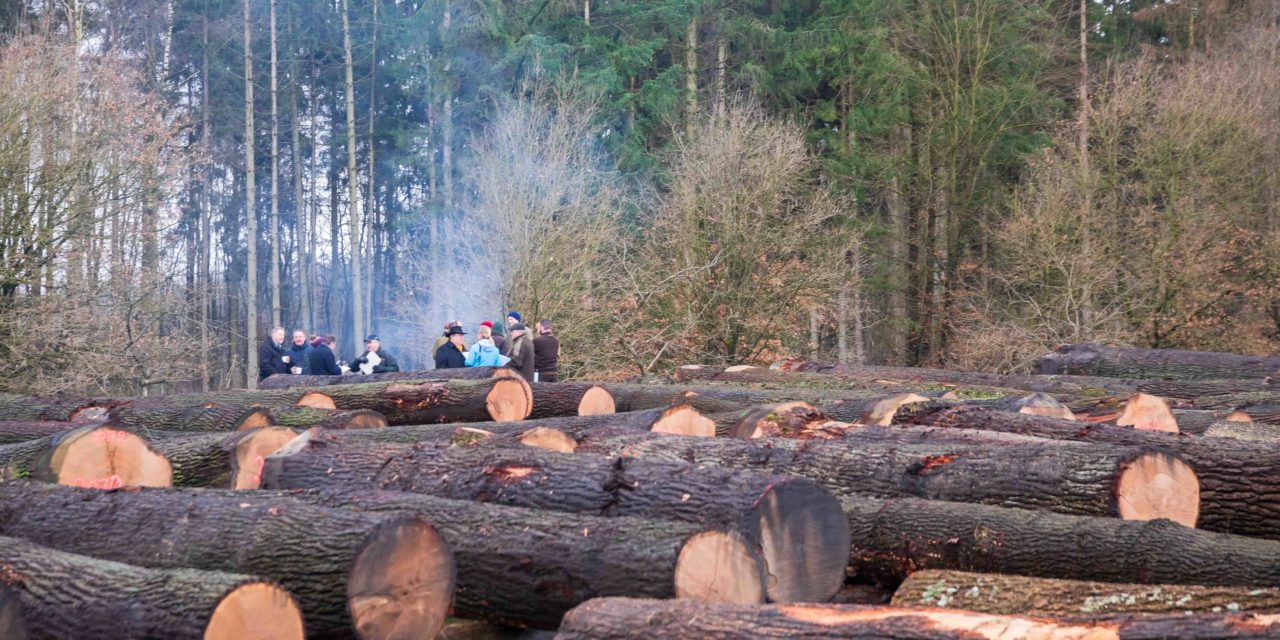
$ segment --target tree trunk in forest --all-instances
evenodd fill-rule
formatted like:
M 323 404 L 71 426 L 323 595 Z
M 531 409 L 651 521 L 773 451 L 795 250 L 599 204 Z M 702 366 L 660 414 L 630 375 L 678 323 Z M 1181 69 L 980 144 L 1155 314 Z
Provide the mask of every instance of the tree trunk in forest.
M 296 62 L 291 65 L 289 90 L 291 137 L 292 178 L 295 197 L 295 216 L 297 256 L 297 271 L 300 317 L 297 324 L 313 334 L 317 333 L 312 309 L 310 271 L 311 238 L 308 234 L 307 213 L 311 208 L 307 206 L 303 187 L 300 143 L 300 114 L 297 101 L 297 84 L 298 66 Z M 314 227 L 309 228 L 314 234 Z M 312 145 L 317 144 L 313 138 Z
M 1088 34 L 1088 0 L 1079 0 L 1079 72 L 1077 85 L 1078 117 L 1077 123 L 1079 175 L 1080 209 L 1079 218 L 1081 222 L 1092 220 L 1092 183 L 1089 159 L 1089 122 L 1090 102 L 1088 88 L 1089 75 L 1087 38 Z M 1085 331 L 1093 331 L 1094 325 L 1093 294 L 1087 289 L 1078 297 L 1079 303 L 1080 323 Z M 1092 255 L 1092 240 L 1093 230 L 1085 228 L 1080 235 L 1080 254 L 1086 256 Z
M 531 385 L 533 396 L 533 407 L 528 419 L 539 419 L 566 416 L 583 416 L 615 413 L 615 405 L 611 394 L 604 388 L 592 383 L 550 383 L 536 382 Z
M 658 598 L 688 598 L 711 602 L 759 603 L 764 601 L 764 563 L 758 552 L 736 533 L 705 528 L 691 523 L 628 517 L 615 518 L 452 500 L 404 492 L 370 491 L 353 492 L 340 489 L 289 493 L 284 494 L 317 505 L 367 512 L 422 513 L 445 536 L 458 563 L 455 616 L 516 626 L 555 630 L 566 611 L 590 598 L 624 594 Z
M 955 608 L 991 614 L 1055 617 L 1114 614 L 1134 614 L 1239 611 L 1280 609 L 1280 589 L 1270 588 L 1162 584 L 1154 585 L 1095 582 L 941 570 L 928 570 L 913 573 L 895 590 L 892 605 L 903 607 L 934 607 Z
M 205 168 L 200 192 L 199 249 L 199 280 L 201 391 L 208 392 L 211 380 L 210 351 L 212 347 L 209 332 L 212 279 L 211 274 L 211 237 L 212 229 L 210 192 L 212 188 L 212 166 Z M 209 63 L 208 16 L 202 16 L 201 99 L 201 148 L 203 153 L 210 153 L 211 129 L 209 99 Z
M 911 445 L 875 442 L 769 439 L 745 441 L 716 438 L 664 438 L 588 437 L 579 443 L 577 452 L 601 455 L 625 455 L 646 460 L 679 461 L 795 475 L 807 478 L 842 496 L 851 492 L 886 497 L 915 497 L 1050 511 L 1067 514 L 1108 516 L 1129 519 L 1168 518 L 1194 527 L 1199 510 L 1199 484 L 1194 470 L 1176 456 L 1154 447 L 1081 445 L 1064 447 L 1064 443 L 934 443 Z
M 153 568 L 183 568 L 244 573 L 271 578 L 295 596 L 304 616 L 307 638 L 398 638 L 404 629 L 413 629 L 423 637 L 433 637 L 443 625 L 453 594 L 454 564 L 447 542 L 424 518 L 392 514 L 364 514 L 310 505 L 284 498 L 205 490 L 125 491 L 90 492 L 33 483 L 0 483 L 0 535 L 19 537 L 64 551 Z M 80 535 L 65 535 L 72 526 Z
M 1176 452 L 1195 470 L 1200 482 L 1200 518 L 1197 526 L 1205 530 L 1280 539 L 1280 462 L 1273 453 L 1250 443 L 1238 443 L 1231 440 L 1180 436 L 1101 424 L 1082 425 L 1078 422 L 988 410 L 983 408 L 931 405 L 908 411 L 899 416 L 899 423 L 936 428 L 982 429 L 1056 439 L 1126 446 L 1156 447 Z
M 369 264 L 365 274 L 366 279 L 363 290 L 365 296 L 363 326 L 373 328 L 372 310 L 374 301 L 373 293 L 374 289 L 376 265 L 375 257 L 378 252 L 378 245 L 373 234 L 378 211 L 375 195 L 376 174 L 375 145 L 376 98 L 378 61 L 377 50 L 379 21 L 378 16 L 378 0 L 372 0 L 371 60 L 368 135 L 368 201 L 362 234 L 364 238 L 364 246 L 369 247 Z
M 686 30 L 685 65 L 686 120 L 685 127 L 686 136 L 692 140 L 696 124 L 698 108 L 697 61 L 698 33 L 698 22 L 696 12 L 689 19 Z
M 890 284 L 888 311 L 888 339 L 891 354 L 890 361 L 896 364 L 906 364 L 908 353 L 907 338 L 909 334 L 908 295 L 911 279 L 911 263 L 908 258 L 908 241 L 911 225 L 902 194 L 902 180 L 895 171 L 890 178 L 886 205 L 888 236 Z M 890 155 L 899 162 L 906 160 L 911 146 L 911 130 L 908 124 L 893 124 L 889 130 Z
M 271 261 L 270 278 L 272 314 L 272 327 L 282 327 L 281 295 L 280 286 L 280 237 L 279 214 L 279 147 L 278 74 L 276 12 L 276 0 L 269 0 L 270 30 L 271 150 L 270 234 L 271 246 Z
M 243 0 L 244 22 L 243 47 L 244 51 L 245 95 L 245 197 L 247 252 L 247 264 L 246 271 L 248 292 L 246 302 L 246 387 L 251 390 L 255 388 L 258 379 L 257 328 L 257 229 L 255 200 L 256 196 L 255 179 L 254 134 L 253 64 L 251 40 L 252 36 L 250 0 Z
M 350 275 L 353 322 L 353 345 L 359 344 L 365 336 L 364 313 L 364 298 L 362 290 L 363 266 L 363 250 L 361 240 L 362 225 L 361 221 L 359 188 L 356 157 L 356 133 L 353 66 L 348 0 L 341 2 L 345 75 L 348 200 L 350 224 L 350 257 L 351 271 Z
M 38 439 L 0 446 L 0 480 L 26 478 L 58 484 L 101 489 L 111 489 L 127 486 L 169 487 L 172 483 L 172 470 L 169 462 L 135 434 L 107 426 L 86 426 Z
M 726 86 L 727 64 L 727 45 L 726 40 L 723 34 L 719 34 L 716 39 L 717 43 L 716 91 L 716 114 L 718 118 L 723 118 L 727 111 L 727 90 Z
M 678 600 L 652 600 L 614 597 L 594 599 L 568 612 L 556 636 L 557 640 L 670 640 L 690 638 L 713 638 L 717 640 L 751 640 L 757 638 L 801 637 L 812 640 L 858 638 L 893 638 L 899 640 L 926 640 L 984 638 L 1036 638 L 1058 640 L 1088 638 L 1130 640 L 1173 637 L 1234 638 L 1268 638 L 1280 632 L 1280 624 L 1272 616 L 1244 614 L 1213 614 L 1062 621 L 923 608 L 911 609 L 849 605 L 809 604 L 792 606 L 715 604 Z
M 827 600 L 839 588 L 849 542 L 839 504 L 830 494 L 806 480 L 731 470 L 553 453 L 529 448 L 488 447 L 462 448 L 344 443 L 340 434 L 306 438 L 267 460 L 263 476 L 263 488 L 364 487 L 423 493 L 440 497 L 580 513 L 667 519 L 732 528 L 762 551 L 770 577 L 768 593 L 771 600 L 783 602 Z
M 148 569 L 55 550 L 16 538 L 0 537 L 0 565 L 5 568 L 6 581 L 19 602 L 28 635 L 10 634 L 0 613 L 0 637 L 18 640 L 25 638 L 94 638 L 106 640 L 128 640 L 138 638 L 164 638 L 198 640 L 269 640 L 277 638 L 303 640 L 303 619 L 291 594 L 268 580 L 239 574 L 183 569 Z
M 407 371 L 360 375 L 342 375 L 334 376 L 275 374 L 262 381 L 258 389 L 284 389 L 300 387 L 320 387 L 341 384 L 362 384 L 374 382 L 444 380 L 451 379 L 478 379 L 512 377 L 519 377 L 518 373 L 506 367 L 469 367 L 454 369 L 440 369 L 420 371 Z
M 810 309 L 809 314 L 809 351 L 812 358 L 817 359 L 819 355 L 820 344 L 819 321 L 819 316 L 816 309 Z
M 1077 374 L 1101 376 L 1172 379 L 1177 380 L 1209 380 L 1229 378 L 1267 378 L 1280 372 L 1280 357 L 1268 356 L 1251 356 L 1223 353 L 1177 350 L 1147 349 L 1116 349 L 1086 343 L 1062 346 L 1036 361 L 1036 372 L 1042 374 Z

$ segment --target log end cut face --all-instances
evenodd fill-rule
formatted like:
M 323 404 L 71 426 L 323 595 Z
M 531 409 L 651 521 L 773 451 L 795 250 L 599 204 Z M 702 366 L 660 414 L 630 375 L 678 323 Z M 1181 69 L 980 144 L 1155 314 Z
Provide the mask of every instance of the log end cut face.
M 861 421 L 864 424 L 878 426 L 890 426 L 898 410 L 904 405 L 929 402 L 929 398 L 910 392 L 895 394 L 878 399 L 868 404 L 867 409 Z
M 701 413 L 691 406 L 683 404 L 679 404 L 665 410 L 650 428 L 650 432 L 657 433 L 703 437 L 715 437 L 716 427 L 715 421 L 702 415 Z
M 1191 467 L 1173 455 L 1159 452 L 1147 452 L 1126 464 L 1119 475 L 1116 486 L 1117 509 L 1121 518 L 1129 520 L 1146 520 L 1166 518 L 1189 527 L 1195 527 L 1198 517 L 1200 502 L 1200 491 L 1199 480 Z
M 533 404 L 531 387 L 521 378 L 498 378 L 493 384 L 485 399 L 487 409 L 492 421 L 503 422 L 518 421 L 523 420 L 531 414 Z
M 294 600 L 286 590 L 277 585 L 264 582 L 249 582 L 233 588 L 221 599 L 211 616 L 204 634 L 204 640 L 302 640 L 304 633 L 302 614 Z
M 81 428 L 70 432 L 55 442 L 43 470 L 45 476 L 60 484 L 90 488 L 111 489 L 127 486 L 172 487 L 172 467 L 165 457 L 155 452 L 138 435 L 106 426 Z
M 1069 420 L 1077 420 L 1071 409 L 1046 393 L 1035 393 L 1019 399 L 1014 403 L 1019 413 L 1029 415 L 1064 419 Z
M 388 421 L 384 414 L 377 411 L 369 410 L 353 410 L 342 414 L 342 424 L 345 429 L 373 429 L 384 428 L 388 426 Z
M 768 574 L 767 590 L 770 601 L 783 603 L 798 602 L 826 602 L 837 592 L 843 583 L 851 542 L 848 520 L 839 501 L 824 489 L 806 480 L 789 480 L 773 483 L 757 501 L 761 545 Z
M 265 459 L 299 436 L 294 430 L 282 427 L 266 427 L 254 431 L 236 440 L 232 448 L 233 474 L 231 489 L 242 490 L 260 489 L 262 473 L 265 465 Z
M 593 385 L 583 393 L 578 408 L 578 416 L 604 415 L 616 413 L 615 401 L 611 393 L 601 386 Z
M 236 428 L 243 431 L 272 426 L 273 422 L 268 408 L 260 406 L 252 406 L 239 421 Z
M 679 554 L 674 575 L 675 596 L 707 602 L 723 603 L 755 604 L 764 602 L 766 597 L 764 563 L 761 557 L 739 533 L 728 531 L 704 531 L 693 536 L 685 542 Z
M 1175 416 L 1170 409 L 1166 400 L 1160 397 L 1142 393 L 1137 393 L 1127 401 L 1122 412 L 1115 422 L 1119 426 L 1130 426 L 1137 429 L 1175 433 L 1179 432 Z
M 337 408 L 336 404 L 332 397 L 324 393 L 314 391 L 310 391 L 303 394 L 299 399 L 296 404 L 298 406 L 332 410 Z
M 379 526 L 354 561 L 347 586 L 348 604 L 356 633 L 362 640 L 406 640 L 435 637 L 443 627 L 452 603 L 455 581 L 455 567 L 452 552 L 444 539 L 435 528 L 423 520 L 415 518 L 393 519 Z
M 14 588 L 6 585 L 0 580 L 0 637 L 9 640 L 25 640 L 29 637 L 26 628 L 21 612 L 19 596 Z M 0 567 L 0 572 L 3 572 L 3 567 Z

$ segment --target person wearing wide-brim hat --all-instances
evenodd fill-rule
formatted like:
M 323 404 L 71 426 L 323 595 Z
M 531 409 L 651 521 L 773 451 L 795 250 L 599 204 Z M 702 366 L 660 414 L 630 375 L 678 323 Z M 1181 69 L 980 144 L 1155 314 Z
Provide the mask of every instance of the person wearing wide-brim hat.
M 518 371 L 530 382 L 534 380 L 535 364 L 535 348 L 526 326 L 518 321 L 510 326 L 509 356 L 511 360 L 509 366 Z
M 435 350 L 435 369 L 463 368 L 466 366 L 466 354 L 463 336 L 465 332 L 461 326 L 451 326 L 446 335 L 448 341 Z
M 359 358 L 352 361 L 350 367 L 353 372 L 366 374 L 398 372 L 399 368 L 397 362 L 391 355 L 381 348 L 379 336 L 371 334 L 365 338 L 366 350 Z

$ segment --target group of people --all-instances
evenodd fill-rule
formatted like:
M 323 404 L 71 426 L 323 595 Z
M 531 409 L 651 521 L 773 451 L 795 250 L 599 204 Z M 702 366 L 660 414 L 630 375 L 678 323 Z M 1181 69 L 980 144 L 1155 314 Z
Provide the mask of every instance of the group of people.
M 461 322 L 456 320 L 445 323 L 443 335 L 432 345 L 436 369 L 509 366 L 530 381 L 557 382 L 558 378 L 559 340 L 554 334 L 551 320 L 542 319 L 536 325 L 536 337 L 532 337 L 519 312 L 512 311 L 505 319 L 505 336 L 489 321 L 480 322 L 476 342 L 468 347 Z M 258 349 L 259 381 L 275 374 L 310 375 L 341 375 L 349 373 L 368 374 L 400 371 L 397 360 L 383 349 L 379 337 L 373 333 L 365 337 L 365 352 L 347 364 L 336 358 L 337 338 L 333 335 L 308 336 L 303 330 L 294 330 L 291 343 L 285 344 L 286 333 L 284 328 L 276 326 Z
M 505 319 L 506 336 L 496 332 L 492 321 L 480 322 L 476 342 L 469 347 L 466 343 L 466 333 L 460 321 L 455 320 L 444 324 L 444 333 L 434 344 L 434 359 L 436 369 L 489 366 L 508 366 L 517 371 L 529 381 L 558 382 L 558 363 L 560 345 L 550 320 L 542 319 L 536 325 L 537 337 L 532 337 L 520 314 L 512 310 Z
M 365 351 L 357 358 L 349 363 L 341 362 L 336 355 L 337 339 L 336 335 L 319 335 L 308 338 L 303 330 L 294 330 L 291 344 L 285 345 L 285 329 L 277 326 L 258 349 L 259 381 L 275 374 L 312 375 L 340 375 L 348 373 L 372 374 L 400 371 L 395 358 L 382 349 L 379 337 L 371 333 L 365 340 Z

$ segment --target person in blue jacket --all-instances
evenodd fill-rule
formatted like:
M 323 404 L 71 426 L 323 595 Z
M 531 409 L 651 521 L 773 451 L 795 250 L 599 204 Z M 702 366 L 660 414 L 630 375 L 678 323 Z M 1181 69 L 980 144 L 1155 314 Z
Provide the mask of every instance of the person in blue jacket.
M 465 363 L 467 367 L 494 367 L 501 366 L 502 356 L 492 337 L 492 331 L 490 327 L 482 324 L 477 333 L 478 338 L 467 353 Z

